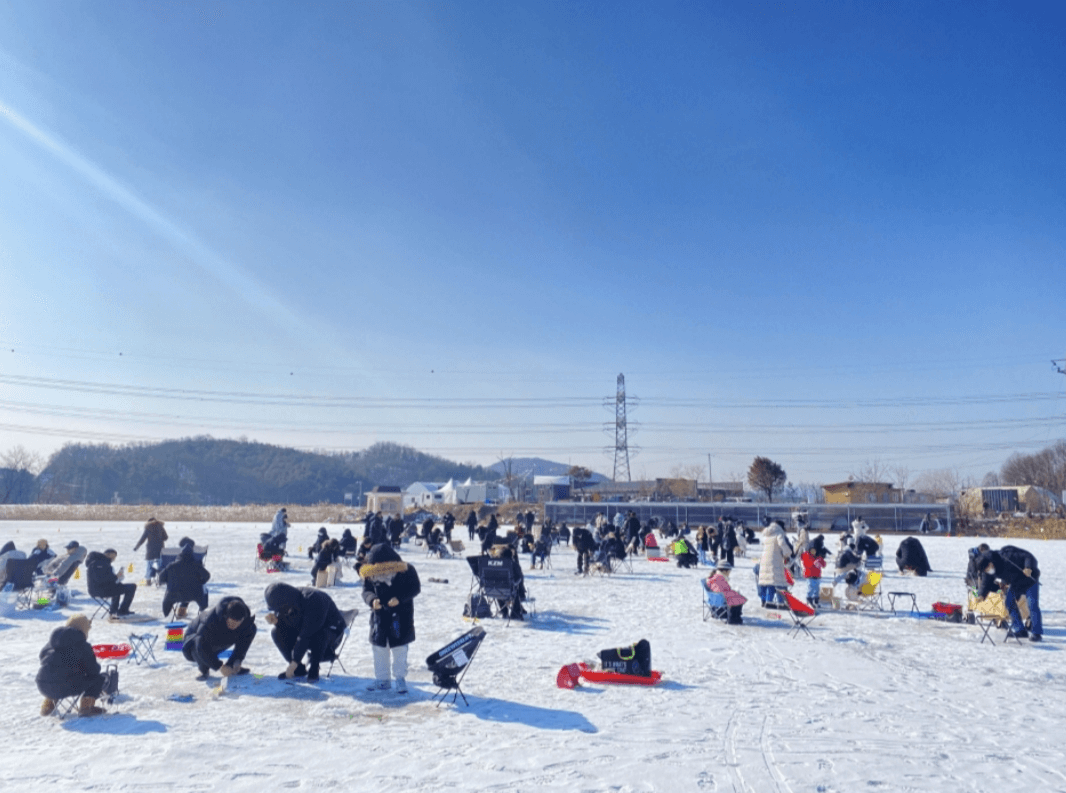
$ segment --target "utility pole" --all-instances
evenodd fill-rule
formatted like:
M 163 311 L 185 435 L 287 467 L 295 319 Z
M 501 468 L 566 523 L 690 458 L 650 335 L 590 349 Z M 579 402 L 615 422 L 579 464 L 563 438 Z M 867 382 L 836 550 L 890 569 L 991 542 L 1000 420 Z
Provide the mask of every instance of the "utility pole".
M 708 460 L 709 482 L 710 497 L 712 502 L 714 501 L 713 492 L 713 476 L 712 461 L 712 457 L 710 453 L 708 453 Z
M 613 476 L 613 481 L 619 481 L 620 476 L 624 476 L 626 482 L 631 481 L 629 458 L 624 374 L 620 373 L 617 378 L 617 385 L 615 405 L 616 410 L 615 429 L 614 471 Z

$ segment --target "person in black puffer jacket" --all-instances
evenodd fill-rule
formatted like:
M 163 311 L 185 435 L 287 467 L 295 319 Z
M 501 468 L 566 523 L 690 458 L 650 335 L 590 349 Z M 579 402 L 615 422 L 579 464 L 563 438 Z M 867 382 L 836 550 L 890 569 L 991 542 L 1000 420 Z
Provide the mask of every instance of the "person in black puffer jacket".
M 95 705 L 95 701 L 102 693 L 106 679 L 87 639 L 92 624 L 85 615 L 75 615 L 68 620 L 65 626 L 57 628 L 53 631 L 48 642 L 39 654 L 41 665 L 36 677 L 36 683 L 39 691 L 45 697 L 40 710 L 42 716 L 50 715 L 55 709 L 57 700 L 70 696 L 81 695 L 79 714 L 83 716 L 99 715 L 105 711 Z
M 280 582 L 267 585 L 264 595 L 270 612 L 265 620 L 274 627 L 271 634 L 272 639 L 288 664 L 287 670 L 278 675 L 279 679 L 289 679 L 306 675 L 309 682 L 319 680 L 320 662 L 334 660 L 336 648 L 346 627 L 344 619 L 333 600 L 325 592 L 309 587 L 298 588 Z M 306 668 L 303 662 L 305 654 L 309 658 Z
M 212 609 L 200 612 L 190 623 L 185 632 L 182 650 L 185 659 L 198 664 L 200 675 L 198 679 L 206 679 L 210 670 L 218 670 L 224 678 L 237 674 L 246 674 L 250 671 L 242 665 L 249 648 L 257 632 L 257 627 L 248 607 L 241 598 L 233 596 L 223 597 Z M 221 652 L 232 647 L 232 654 L 225 664 L 218 657 Z
M 88 554 L 86 561 L 88 591 L 91 597 L 111 598 L 110 614 L 113 619 L 131 615 L 130 607 L 138 585 L 121 583 L 121 575 L 114 572 L 111 565 L 117 559 L 117 551 L 109 548 L 102 553 L 94 551 Z
M 202 563 L 196 558 L 193 543 L 182 543 L 178 558 L 159 573 L 159 584 L 166 587 L 162 607 L 164 615 L 168 615 L 175 603 L 179 603 L 176 618 L 185 618 L 189 602 L 196 602 L 201 612 L 208 608 L 208 595 L 205 585 L 211 576 Z
M 325 542 L 322 546 L 318 553 L 311 571 L 311 586 L 317 585 L 317 580 L 319 572 L 326 571 L 329 566 L 335 562 L 340 555 L 340 545 L 338 541 L 334 539 Z
M 1004 546 L 998 551 L 992 551 L 986 543 L 978 546 L 980 554 L 975 563 L 976 568 L 983 573 L 980 580 L 979 597 L 983 599 L 991 590 L 993 584 L 997 583 L 1002 587 L 1009 587 L 1005 597 L 1006 606 L 1011 619 L 1011 632 L 1021 638 L 1028 636 L 1034 643 L 1042 640 L 1042 615 L 1039 607 L 1040 573 L 1035 556 L 1023 549 L 1011 545 Z M 1030 628 L 1026 630 L 1016 601 L 1022 596 L 1026 597 L 1030 614 Z
M 920 541 L 914 537 L 906 537 L 899 545 L 896 552 L 896 560 L 900 573 L 911 571 L 917 576 L 926 577 L 931 570 L 925 550 Z
M 406 693 L 407 655 L 408 645 L 415 640 L 413 599 L 420 594 L 420 579 L 414 566 L 402 561 L 398 553 L 389 544 L 377 544 L 371 550 L 365 564 L 360 567 L 359 574 L 364 583 L 363 598 L 370 608 L 370 640 L 372 647 L 376 680 L 367 690 L 386 690 L 390 688 L 390 648 L 392 673 L 396 680 L 398 693 Z

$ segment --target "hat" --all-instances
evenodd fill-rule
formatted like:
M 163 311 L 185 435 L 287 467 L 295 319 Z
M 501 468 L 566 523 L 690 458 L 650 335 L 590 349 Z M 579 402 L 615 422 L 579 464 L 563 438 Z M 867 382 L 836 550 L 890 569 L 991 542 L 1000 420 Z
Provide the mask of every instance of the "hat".
M 87 637 L 91 627 L 91 621 L 83 614 L 78 614 L 69 618 L 66 623 L 67 626 L 76 628 L 82 632 Z
M 727 561 L 720 561 L 716 566 L 716 571 L 730 571 L 734 567 Z
M 105 556 L 111 554 L 115 554 L 117 557 L 117 552 L 116 550 L 112 548 L 108 548 L 103 552 Z
M 67 550 L 71 550 L 80 547 L 78 541 L 73 540 L 65 546 Z

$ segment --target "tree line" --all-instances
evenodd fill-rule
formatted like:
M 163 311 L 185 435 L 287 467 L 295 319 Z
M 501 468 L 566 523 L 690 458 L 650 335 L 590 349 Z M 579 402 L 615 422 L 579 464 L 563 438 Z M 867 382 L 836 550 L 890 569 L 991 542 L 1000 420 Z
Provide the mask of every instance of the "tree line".
M 396 443 L 378 443 L 363 451 L 335 453 L 311 452 L 256 442 L 216 439 L 207 436 L 145 444 L 67 444 L 45 462 L 14 458 L 11 451 L 0 458 L 0 503 L 126 503 L 210 505 L 269 503 L 308 504 L 341 503 L 346 493 L 363 494 L 377 485 L 406 485 L 414 481 L 479 480 L 495 480 L 497 475 L 480 465 L 455 463 Z

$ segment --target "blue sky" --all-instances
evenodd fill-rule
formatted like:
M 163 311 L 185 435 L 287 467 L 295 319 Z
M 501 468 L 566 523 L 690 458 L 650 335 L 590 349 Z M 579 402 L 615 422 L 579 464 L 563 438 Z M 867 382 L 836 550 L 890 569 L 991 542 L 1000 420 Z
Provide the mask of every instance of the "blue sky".
M 919 473 L 946 467 L 979 478 L 1015 451 L 1032 451 L 1066 435 L 1065 381 L 1049 361 L 1066 356 L 1065 187 L 1066 51 L 1061 4 L 675 3 L 10 3 L 0 8 L 0 450 L 20 444 L 47 454 L 69 441 L 121 442 L 207 434 L 313 448 L 354 449 L 390 439 L 464 462 L 537 455 L 612 472 L 611 399 L 619 371 L 640 403 L 631 414 L 632 474 L 651 477 L 713 460 L 715 480 L 745 471 L 755 454 L 781 461 L 793 482 L 835 482 L 872 461 Z

